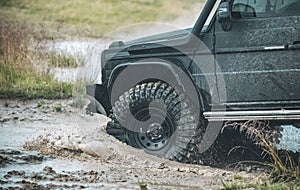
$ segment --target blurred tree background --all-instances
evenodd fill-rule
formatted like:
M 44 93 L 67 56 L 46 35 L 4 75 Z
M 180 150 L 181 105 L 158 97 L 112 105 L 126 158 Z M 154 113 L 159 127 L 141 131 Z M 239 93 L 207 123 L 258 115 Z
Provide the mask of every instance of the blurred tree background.
M 57 38 L 64 37 L 67 35 L 86 37 L 100 37 L 120 27 L 141 22 L 154 22 L 158 21 L 163 22 L 169 22 L 177 18 L 185 12 L 192 10 L 195 5 L 204 1 L 202 0 L 125 0 L 67 0 L 63 1 L 59 0 L 53 0 L 49 1 L 41 0 L 0 0 L 0 19 L 19 20 L 25 21 L 36 26 L 44 26 L 41 28 L 46 28 L 49 38 Z

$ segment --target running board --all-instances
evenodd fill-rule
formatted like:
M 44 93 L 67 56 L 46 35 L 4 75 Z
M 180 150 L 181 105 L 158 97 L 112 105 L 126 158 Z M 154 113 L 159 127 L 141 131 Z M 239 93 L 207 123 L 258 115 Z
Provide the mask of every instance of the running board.
M 287 110 L 281 109 L 283 110 L 278 110 L 248 111 L 234 111 L 214 112 L 204 112 L 203 114 L 208 121 L 234 121 L 255 120 L 300 120 L 300 110 Z

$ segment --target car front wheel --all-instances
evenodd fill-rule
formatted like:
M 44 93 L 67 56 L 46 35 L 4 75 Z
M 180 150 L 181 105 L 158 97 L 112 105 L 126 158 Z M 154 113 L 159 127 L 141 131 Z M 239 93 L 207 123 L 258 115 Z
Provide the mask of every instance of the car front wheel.
M 126 92 L 116 101 L 112 109 L 112 113 L 109 117 L 113 120 L 107 124 L 107 132 L 123 142 L 129 145 L 143 150 L 147 153 L 186 163 L 199 163 L 197 143 L 201 141 L 204 129 L 204 121 L 203 117 L 196 117 L 196 113 L 190 100 L 184 94 L 180 94 L 171 86 L 162 82 L 150 82 L 138 85 Z

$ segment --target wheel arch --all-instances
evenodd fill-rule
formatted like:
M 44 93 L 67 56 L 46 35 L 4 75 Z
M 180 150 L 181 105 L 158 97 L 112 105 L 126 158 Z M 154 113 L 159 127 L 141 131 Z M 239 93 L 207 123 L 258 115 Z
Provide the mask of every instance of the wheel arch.
M 125 92 L 134 87 L 135 85 L 147 82 L 155 82 L 160 81 L 168 83 L 171 83 L 167 81 L 174 81 L 173 83 L 177 84 L 179 89 L 185 92 L 189 90 L 193 90 L 197 93 L 193 95 L 186 93 L 194 101 L 198 101 L 194 98 L 197 98 L 199 102 L 200 110 L 203 111 L 207 108 L 207 103 L 205 103 L 205 99 L 202 95 L 201 90 L 196 86 L 192 77 L 190 73 L 186 69 L 164 62 L 132 62 L 120 64 L 113 69 L 108 79 L 107 86 L 109 96 L 109 100 L 113 103 Z M 114 85 L 120 81 L 123 85 L 117 85 L 117 88 L 114 88 Z M 123 81 L 126 80 L 126 82 Z

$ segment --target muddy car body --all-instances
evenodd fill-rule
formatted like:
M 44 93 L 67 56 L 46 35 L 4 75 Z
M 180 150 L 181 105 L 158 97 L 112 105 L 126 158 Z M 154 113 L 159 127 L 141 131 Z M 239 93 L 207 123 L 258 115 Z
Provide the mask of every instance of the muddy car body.
M 213 122 L 254 120 L 270 120 L 279 125 L 290 125 L 297 129 L 294 124 L 300 119 L 300 11 L 300 0 L 264 0 L 260 1 L 250 0 L 230 0 L 222 1 L 208 0 L 193 28 L 166 33 L 126 42 L 121 41 L 112 43 L 109 48 L 102 52 L 102 84 L 87 85 L 87 93 L 91 100 L 88 110 L 111 116 L 112 120 L 108 126 L 107 131 L 122 141 L 138 148 L 143 148 L 149 153 L 163 156 L 170 159 L 193 163 L 201 143 L 206 137 L 205 133 L 212 130 L 215 126 Z M 155 105 L 149 106 L 152 101 L 164 102 L 165 108 Z M 299 151 L 300 147 L 297 143 L 294 150 Z M 134 126 L 132 130 L 123 125 Z M 148 123 L 141 126 L 139 122 Z M 288 135 L 300 134 L 292 132 Z M 129 122 L 132 118 L 137 121 Z M 149 120 L 149 115 L 154 117 Z M 177 101 L 182 102 L 179 106 Z M 218 133 L 220 128 L 216 127 Z

